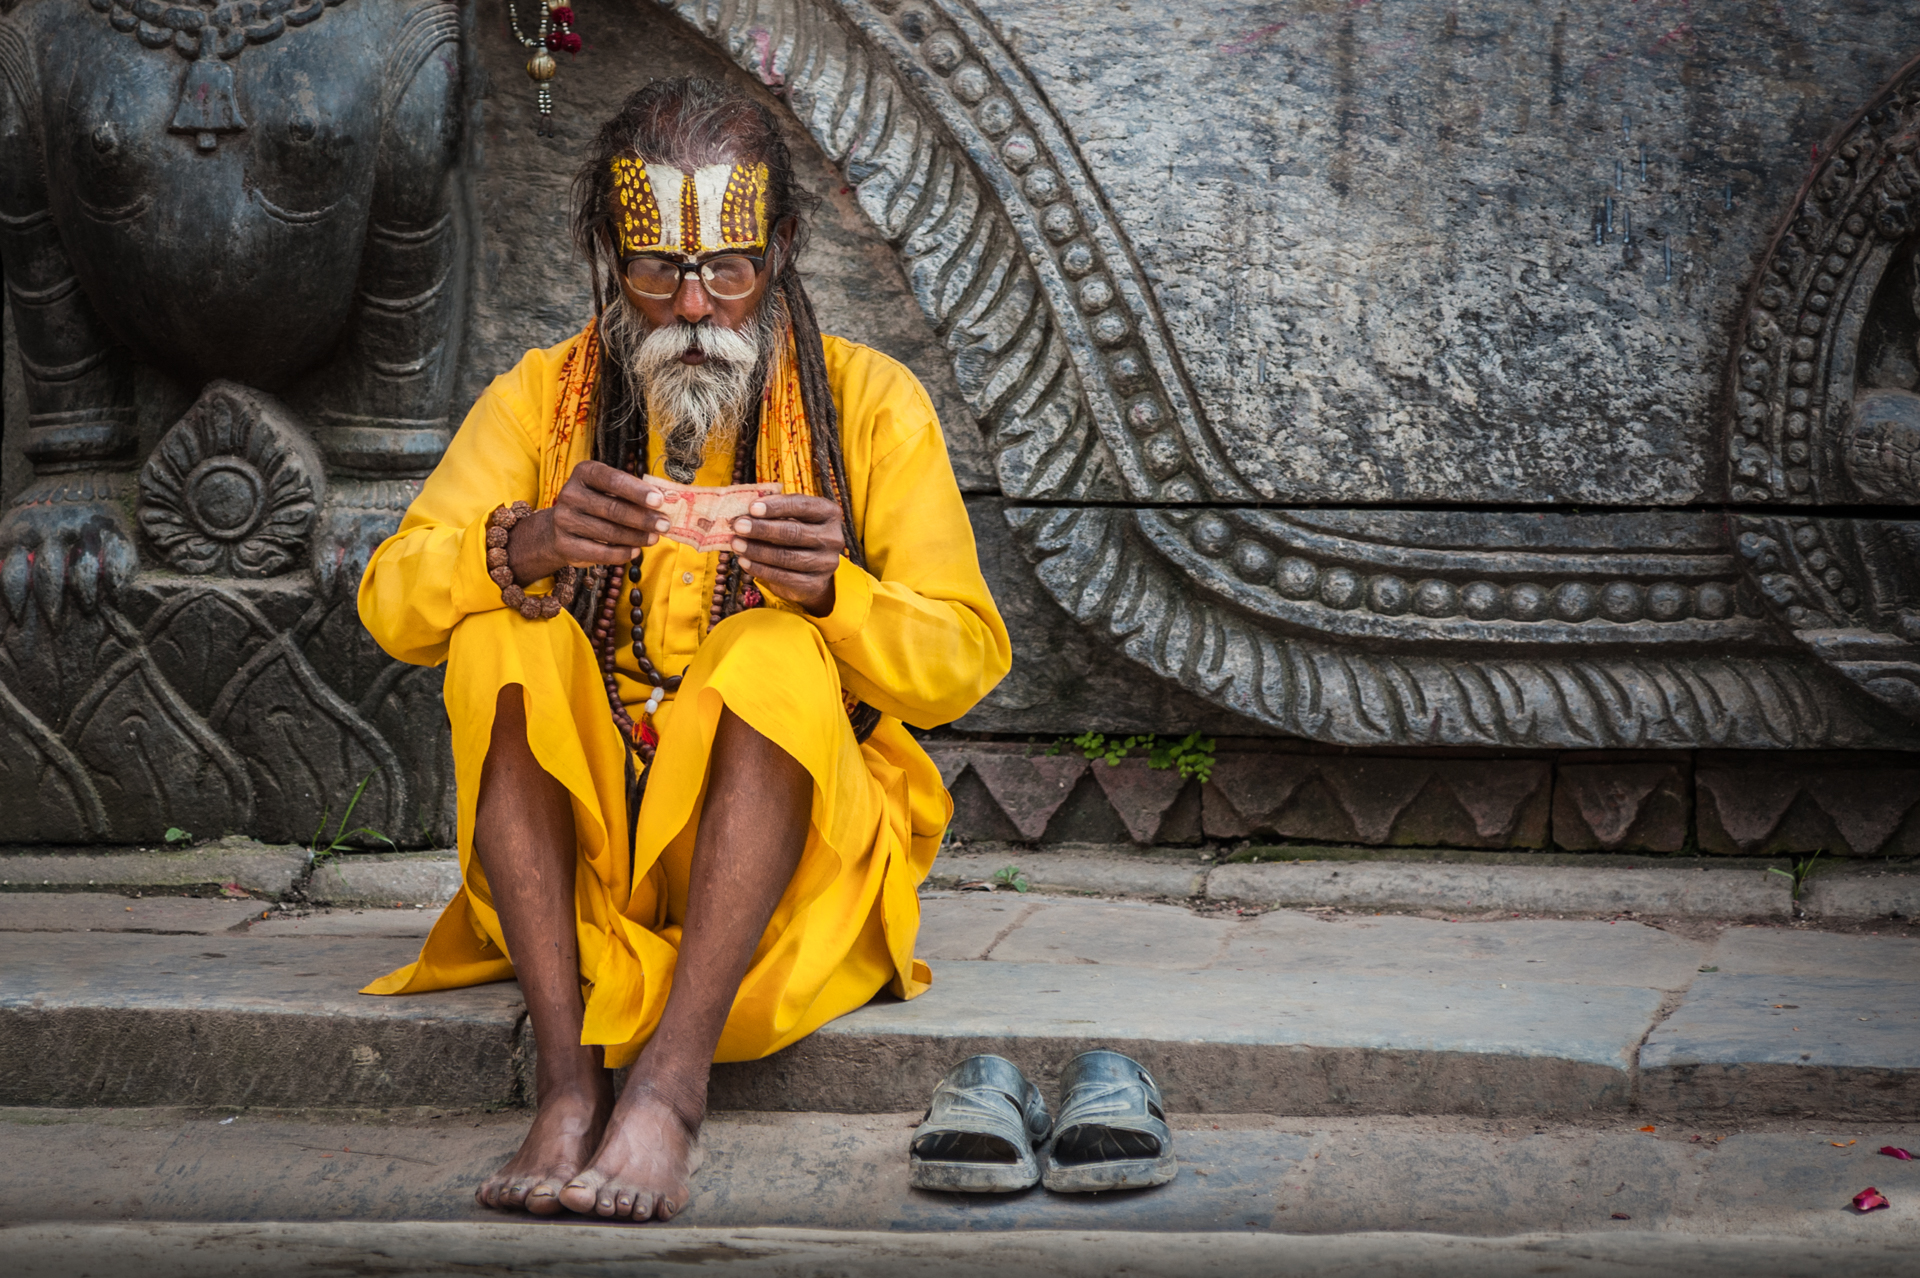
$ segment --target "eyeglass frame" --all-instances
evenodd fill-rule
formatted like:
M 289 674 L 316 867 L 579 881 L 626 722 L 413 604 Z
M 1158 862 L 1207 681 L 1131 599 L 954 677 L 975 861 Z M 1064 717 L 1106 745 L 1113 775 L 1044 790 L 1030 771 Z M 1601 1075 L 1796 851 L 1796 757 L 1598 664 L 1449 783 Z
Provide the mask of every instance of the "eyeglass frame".
M 730 298 L 713 291 L 711 279 L 703 273 L 711 263 L 723 257 L 739 257 L 754 263 L 756 284 L 777 246 L 770 244 L 767 250 L 755 255 L 735 249 L 723 249 L 691 261 L 679 260 L 667 251 L 653 251 L 632 255 L 620 260 L 619 278 L 624 286 L 632 289 L 635 294 L 651 301 L 669 301 L 677 297 L 689 275 L 699 278 L 704 289 L 712 296 L 723 301 L 739 301 L 752 294 L 752 290 Z M 628 273 L 629 264 L 641 260 L 657 261 L 677 268 L 678 274 L 673 290 L 665 294 L 643 293 L 633 282 Z

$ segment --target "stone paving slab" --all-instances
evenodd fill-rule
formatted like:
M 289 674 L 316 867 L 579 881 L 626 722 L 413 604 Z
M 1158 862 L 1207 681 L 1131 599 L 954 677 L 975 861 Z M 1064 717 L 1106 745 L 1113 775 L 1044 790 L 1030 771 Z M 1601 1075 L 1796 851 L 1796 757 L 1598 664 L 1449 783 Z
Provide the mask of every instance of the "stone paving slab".
M 921 1111 L 867 1115 L 740 1113 L 714 1115 L 703 1132 L 704 1165 L 693 1181 L 694 1198 L 670 1230 L 775 1226 L 992 1233 L 1068 1230 L 1285 1232 L 1292 1240 L 1376 1229 L 1494 1237 L 1544 1230 L 1649 1235 L 1770 1233 L 1838 1244 L 1862 1239 L 1920 1245 L 1920 1166 L 1875 1156 L 1879 1145 L 1920 1146 L 1920 1124 L 1772 1124 L 1757 1132 L 1667 1123 L 1647 1135 L 1638 1116 L 1576 1125 L 1463 1120 L 1170 1115 L 1179 1170 L 1174 1182 L 1150 1193 L 1068 1196 L 1036 1191 L 1005 1196 L 942 1195 L 911 1190 L 906 1183 L 906 1143 Z M 158 1110 L 0 1110 L 0 1167 L 32 1168 L 31 1175 L 0 1172 L 0 1227 L 48 1219 L 205 1222 L 439 1220 L 476 1226 L 505 1219 L 473 1205 L 471 1187 L 510 1155 L 526 1126 L 525 1112 L 309 1114 Z M 1893 1199 L 1895 1210 L 1858 1218 L 1845 1211 L 1849 1197 L 1874 1182 Z M 632 1239 L 657 1230 L 620 1231 Z
M 0 893 L 0 932 L 70 932 L 74 931 L 215 934 L 243 928 L 262 917 L 262 904 L 259 900 L 165 896 L 130 897 L 101 893 L 22 893 Z
M 0 933 L 0 1103 L 138 1105 L 142 1104 L 371 1105 L 506 1103 L 517 1097 L 516 1042 L 523 1009 L 516 984 L 511 982 L 405 998 L 372 998 L 354 992 L 366 982 L 417 954 L 414 940 Z
M 1649 1103 L 1677 1108 L 1712 1107 L 1737 1094 L 1758 1112 L 1834 1111 L 1842 1105 L 1859 1114 L 1894 1115 L 1920 1113 L 1920 942 L 1903 938 L 1840 936 L 1734 928 L 1720 938 L 1682 1004 L 1651 1033 L 1641 1052 L 1642 1094 Z

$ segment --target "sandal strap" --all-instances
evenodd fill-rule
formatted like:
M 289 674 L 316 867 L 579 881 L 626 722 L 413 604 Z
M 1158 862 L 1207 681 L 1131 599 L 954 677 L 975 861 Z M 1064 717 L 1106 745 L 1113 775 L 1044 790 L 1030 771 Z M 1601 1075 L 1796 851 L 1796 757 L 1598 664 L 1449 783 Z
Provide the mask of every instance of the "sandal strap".
M 936 1087 L 926 1118 L 913 1134 L 915 1143 L 923 1136 L 945 1132 L 965 1132 L 1000 1137 L 1019 1150 L 1029 1149 L 1044 1139 L 1051 1125 L 1043 1097 L 1012 1063 L 998 1056 L 982 1055 L 966 1059 L 949 1072 Z

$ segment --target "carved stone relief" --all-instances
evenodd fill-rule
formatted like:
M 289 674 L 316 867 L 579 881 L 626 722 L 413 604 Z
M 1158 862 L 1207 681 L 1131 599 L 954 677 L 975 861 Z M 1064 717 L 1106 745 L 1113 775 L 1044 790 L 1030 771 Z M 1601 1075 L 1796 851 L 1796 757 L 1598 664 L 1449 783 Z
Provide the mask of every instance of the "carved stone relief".
M 452 811 L 438 673 L 391 662 L 357 626 L 350 587 L 450 438 L 447 396 L 457 369 L 466 277 L 455 200 L 461 124 L 460 11 L 448 0 L 89 0 L 25 0 L 0 6 L 0 255 L 26 421 L 12 421 L 34 476 L 0 516 L 0 714 L 9 823 L 24 840 L 152 840 L 172 824 L 209 836 L 232 830 L 289 840 L 310 838 L 317 819 L 371 777 L 356 818 L 410 840 L 448 837 Z M 190 404 L 142 457 L 140 419 L 154 402 Z
M 1920 502 L 1920 342 L 1920 281 L 1914 257 L 1920 242 L 1920 63 L 1913 64 L 1838 133 L 1838 145 L 1822 159 L 1795 201 L 1758 274 L 1731 366 L 1733 422 L 1728 434 L 1733 497 L 1754 511 L 1739 517 L 1737 545 L 1769 608 L 1811 650 L 1867 692 L 1911 719 L 1920 720 L 1920 523 L 1900 513 Z
M 1239 504 L 1259 494 L 1206 416 L 1134 247 L 1049 99 L 993 26 L 969 0 L 782 0 L 742 7 L 681 0 L 673 10 L 790 102 L 802 125 L 842 168 L 873 224 L 895 245 L 923 310 L 950 349 L 961 387 L 991 436 L 1008 519 L 1046 589 L 1070 614 L 1157 674 L 1286 733 L 1341 743 L 1577 747 L 1716 746 L 1799 747 L 1911 739 L 1905 726 L 1838 687 L 1765 617 L 1717 514 L 1675 514 L 1675 526 L 1635 551 L 1631 516 L 1617 526 L 1548 514 L 1516 538 L 1513 516 L 1461 512 L 1438 535 L 1394 512 L 1285 512 Z

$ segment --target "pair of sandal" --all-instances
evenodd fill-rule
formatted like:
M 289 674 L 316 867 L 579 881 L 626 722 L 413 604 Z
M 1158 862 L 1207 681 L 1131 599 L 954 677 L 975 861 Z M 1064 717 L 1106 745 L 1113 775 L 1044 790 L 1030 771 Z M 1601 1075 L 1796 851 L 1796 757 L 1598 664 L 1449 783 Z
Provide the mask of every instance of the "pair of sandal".
M 1160 1087 L 1138 1063 L 1118 1052 L 1097 1049 L 1074 1058 L 1062 1073 L 1063 1104 L 1057 1123 L 1051 1119 L 1043 1096 L 1012 1063 L 996 1055 L 978 1055 L 961 1062 L 937 1085 L 928 1113 L 910 1142 L 911 1184 L 917 1188 L 955 1192 L 1002 1193 L 1026 1189 L 1038 1182 L 1057 1192 L 1090 1192 L 1158 1186 L 1173 1180 L 1177 1170 Z

